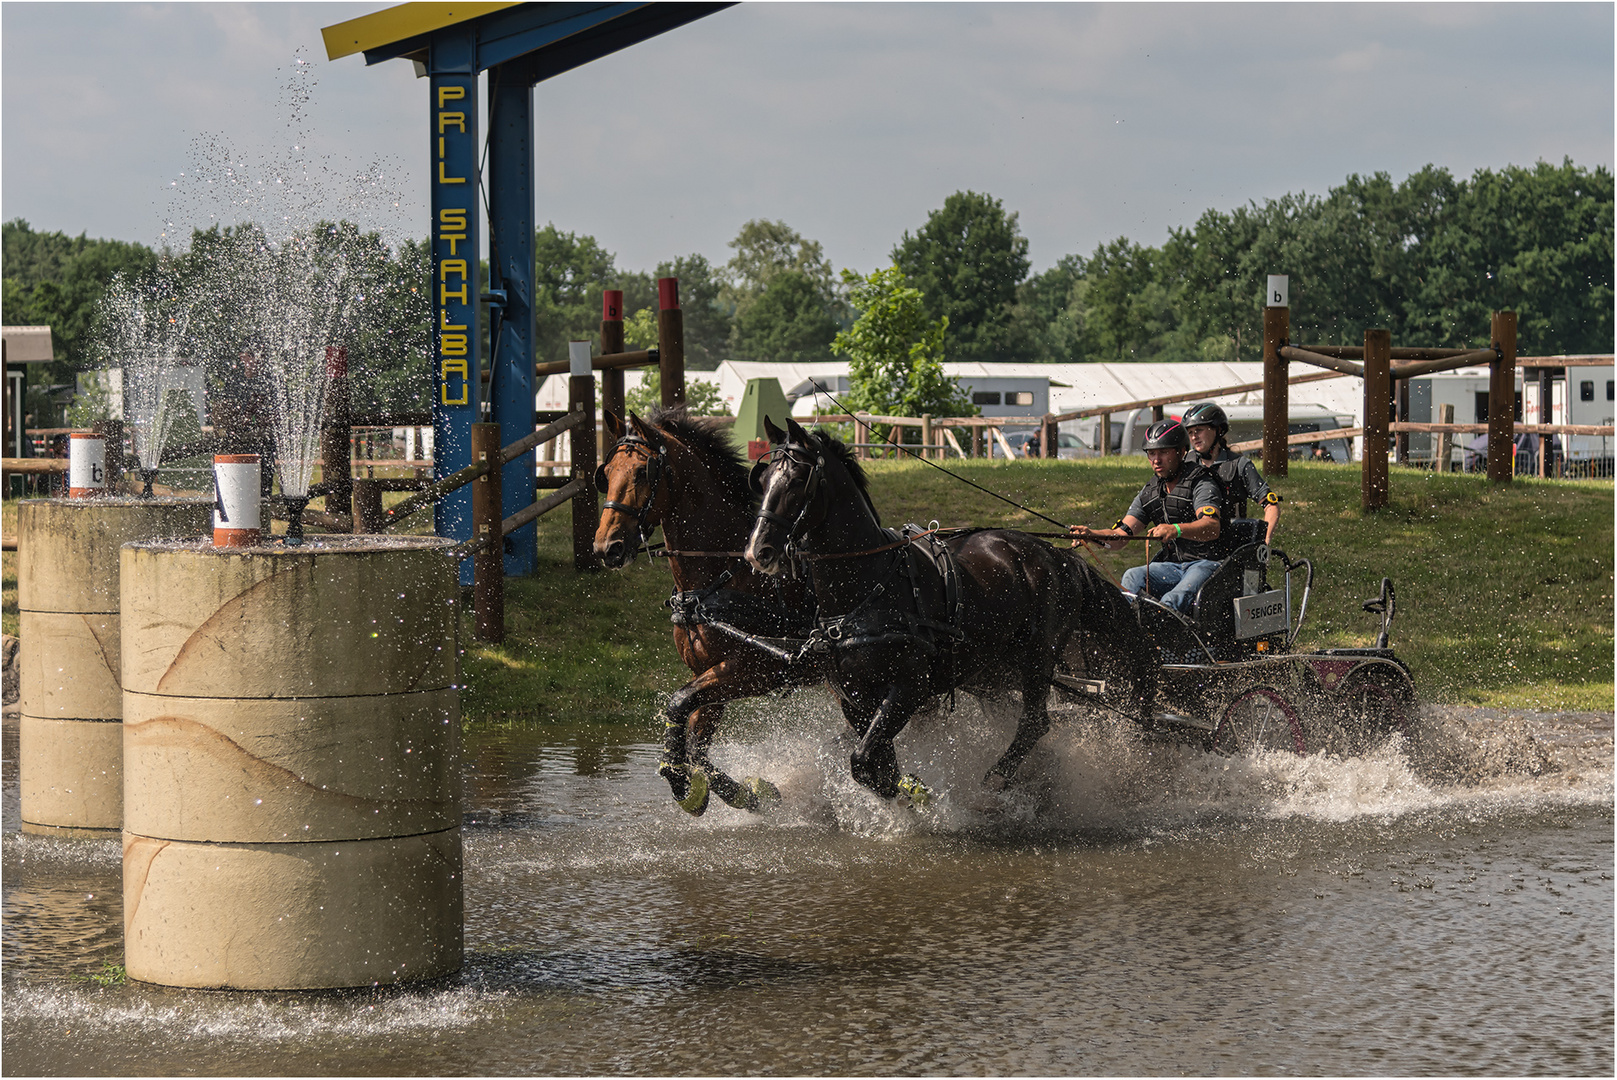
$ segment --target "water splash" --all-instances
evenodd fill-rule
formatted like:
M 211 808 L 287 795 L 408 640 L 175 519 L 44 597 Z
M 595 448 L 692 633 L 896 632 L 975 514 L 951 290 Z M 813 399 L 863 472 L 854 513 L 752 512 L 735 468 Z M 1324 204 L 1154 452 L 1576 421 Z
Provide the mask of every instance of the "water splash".
M 151 480 L 156 476 L 173 422 L 183 407 L 179 394 L 186 393 L 201 425 L 203 402 L 202 370 L 195 363 L 197 344 L 192 335 L 192 316 L 196 307 L 172 272 L 172 260 L 165 260 L 156 271 L 136 281 L 123 273 L 115 276 L 101 301 L 99 345 L 110 366 L 122 366 L 124 411 L 149 496 Z

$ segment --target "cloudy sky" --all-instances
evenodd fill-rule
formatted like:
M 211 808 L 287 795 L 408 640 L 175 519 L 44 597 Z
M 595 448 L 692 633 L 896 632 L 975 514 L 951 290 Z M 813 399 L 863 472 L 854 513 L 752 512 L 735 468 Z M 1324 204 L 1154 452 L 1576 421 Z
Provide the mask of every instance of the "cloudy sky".
M 1614 124 L 1614 6 L 1606 4 L 819 4 L 745 3 L 537 86 L 537 220 L 597 237 L 623 267 L 651 270 L 658 261 L 697 251 L 720 263 L 740 225 L 750 218 L 781 219 L 822 244 L 833 264 L 867 271 L 886 262 L 893 245 L 957 189 L 989 192 L 1018 214 L 1036 270 L 1121 235 L 1155 245 L 1202 213 L 1302 190 L 1319 195 L 1351 173 L 1389 172 L 1397 180 L 1430 162 L 1460 174 L 1541 160 L 1612 168 Z M 209 181 L 273 178 L 290 162 L 314 162 L 297 198 L 334 207 L 390 234 L 426 234 L 427 86 L 404 60 L 367 68 L 358 55 L 327 63 L 319 29 L 388 6 L 374 3 L 60 4 L 6 1 L 0 11 L 0 215 L 41 229 L 153 243 L 237 212 Z M 373 178 L 354 195 L 356 174 Z

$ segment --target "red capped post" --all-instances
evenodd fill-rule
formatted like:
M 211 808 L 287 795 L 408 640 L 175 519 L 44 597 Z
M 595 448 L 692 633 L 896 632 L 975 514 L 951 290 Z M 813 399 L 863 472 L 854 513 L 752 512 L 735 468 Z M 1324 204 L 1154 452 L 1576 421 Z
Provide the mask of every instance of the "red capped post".
M 658 317 L 661 394 L 661 401 L 664 407 L 682 405 L 686 402 L 684 351 L 682 314 L 679 303 L 677 278 L 658 278 L 659 311 Z

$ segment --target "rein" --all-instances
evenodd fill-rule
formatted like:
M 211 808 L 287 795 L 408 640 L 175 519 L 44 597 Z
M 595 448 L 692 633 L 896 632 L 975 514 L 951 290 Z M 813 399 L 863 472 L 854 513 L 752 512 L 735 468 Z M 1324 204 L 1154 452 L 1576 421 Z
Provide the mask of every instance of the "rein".
M 888 445 L 905 452 L 912 458 L 1012 506 L 1060 528 L 1066 528 L 1065 524 L 943 467 L 910 449 L 902 443 L 894 443 L 890 437 L 885 440 Z M 817 380 L 811 379 L 811 384 L 817 393 L 823 394 L 834 404 L 858 423 L 859 417 L 845 406 L 821 384 Z

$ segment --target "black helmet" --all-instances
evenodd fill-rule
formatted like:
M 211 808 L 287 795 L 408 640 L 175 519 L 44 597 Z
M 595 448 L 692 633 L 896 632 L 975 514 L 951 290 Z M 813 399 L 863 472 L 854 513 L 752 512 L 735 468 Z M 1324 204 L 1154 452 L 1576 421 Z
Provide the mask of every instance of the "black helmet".
M 1149 429 L 1143 446 L 1144 450 L 1161 449 L 1173 449 L 1188 450 L 1190 445 L 1187 433 L 1181 421 L 1168 419 L 1154 423 Z
M 1225 413 L 1218 405 L 1211 403 L 1197 403 L 1184 413 L 1182 421 L 1185 427 L 1212 425 L 1220 436 L 1227 434 L 1229 427 L 1228 419 Z

